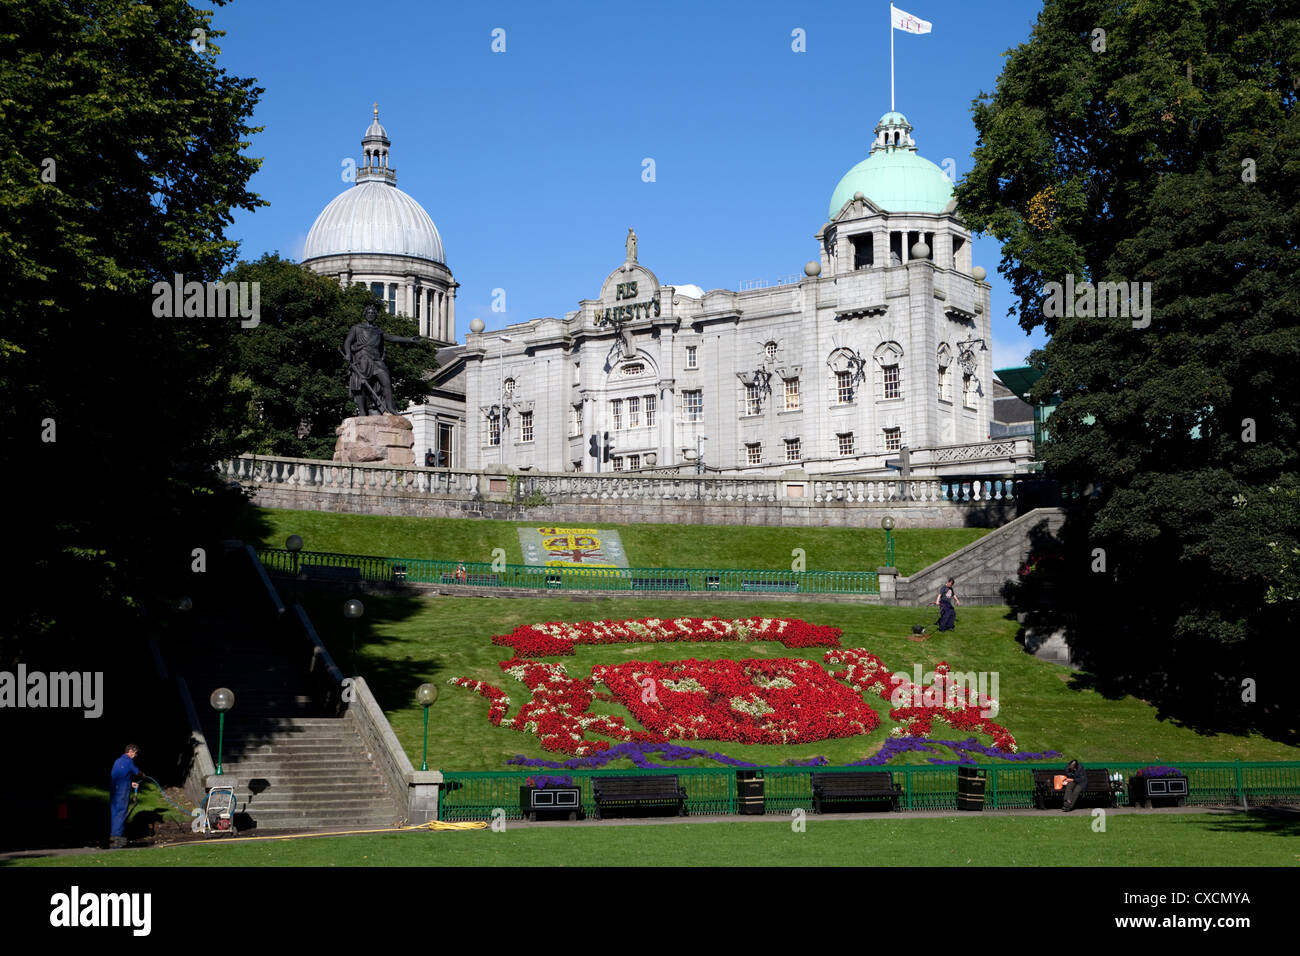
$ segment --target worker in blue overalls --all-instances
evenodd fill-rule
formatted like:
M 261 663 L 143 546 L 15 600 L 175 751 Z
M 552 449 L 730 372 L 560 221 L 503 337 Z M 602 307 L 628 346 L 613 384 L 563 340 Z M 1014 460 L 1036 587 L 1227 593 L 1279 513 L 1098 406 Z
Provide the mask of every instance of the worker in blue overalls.
M 133 759 L 139 754 L 138 747 L 132 743 L 126 746 L 124 754 L 115 761 L 112 768 L 110 794 L 111 832 L 110 848 L 118 848 L 126 846 L 124 831 L 128 809 L 129 799 L 133 790 L 137 790 L 139 785 L 135 778 L 143 776 Z

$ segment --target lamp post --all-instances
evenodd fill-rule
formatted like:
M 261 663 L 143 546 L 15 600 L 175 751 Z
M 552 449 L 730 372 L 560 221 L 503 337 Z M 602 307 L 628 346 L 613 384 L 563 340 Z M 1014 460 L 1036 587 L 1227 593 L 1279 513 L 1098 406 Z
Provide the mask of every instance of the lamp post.
M 345 618 L 352 622 L 351 627 L 351 656 L 352 670 L 354 675 L 358 673 L 356 665 L 356 622 L 364 615 L 364 606 L 361 601 L 354 598 L 346 601 L 343 607 L 343 614 Z
M 895 519 L 891 516 L 886 515 L 881 521 L 881 526 L 886 534 L 886 544 L 885 567 L 895 567 L 895 546 L 893 534 L 893 530 L 896 525 Z
M 223 775 L 222 758 L 225 712 L 233 708 L 235 700 L 233 692 L 227 688 L 222 687 L 214 690 L 210 696 L 210 705 L 218 712 L 219 724 L 219 733 L 216 775 Z
M 702 474 L 704 470 L 704 463 L 702 443 L 707 440 L 707 437 L 697 436 L 696 465 L 697 475 Z
M 429 707 L 436 701 L 439 691 L 436 685 L 429 683 L 425 683 L 416 688 L 416 700 L 422 707 L 424 711 L 424 741 L 423 745 L 421 771 L 427 771 L 427 740 Z

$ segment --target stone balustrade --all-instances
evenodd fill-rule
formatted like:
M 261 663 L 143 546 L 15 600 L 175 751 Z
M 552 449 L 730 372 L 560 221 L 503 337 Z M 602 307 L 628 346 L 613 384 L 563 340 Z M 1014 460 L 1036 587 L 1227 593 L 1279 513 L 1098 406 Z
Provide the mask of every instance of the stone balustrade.
M 247 456 L 220 462 L 217 470 L 224 479 L 251 485 L 267 485 L 321 491 L 419 495 L 466 500 L 521 502 L 538 495 L 550 502 L 595 500 L 765 502 L 799 505 L 834 503 L 920 503 L 1015 502 L 1018 485 L 1029 475 L 977 475 L 918 478 L 824 478 L 813 476 L 756 478 L 709 475 L 603 474 L 500 473 L 372 464 L 350 464 L 304 459 Z

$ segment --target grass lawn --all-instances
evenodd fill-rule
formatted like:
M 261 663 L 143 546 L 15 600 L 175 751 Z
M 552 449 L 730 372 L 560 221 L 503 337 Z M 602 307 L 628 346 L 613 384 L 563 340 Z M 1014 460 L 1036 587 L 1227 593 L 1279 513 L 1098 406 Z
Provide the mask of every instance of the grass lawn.
M 204 844 L 12 861 L 17 866 L 124 867 L 183 866 L 835 866 L 1294 866 L 1297 862 L 1295 823 L 1259 816 L 1195 814 L 1109 814 L 1105 832 L 1094 832 L 1091 814 L 989 817 L 977 814 L 925 819 L 832 820 L 808 815 L 805 832 L 794 832 L 790 820 L 626 826 L 507 827 L 506 831 L 419 831 L 322 838 Z
M 884 563 L 884 532 L 877 527 L 864 529 L 733 526 L 725 527 L 669 524 L 603 525 L 599 527 L 618 531 L 631 567 L 674 567 L 771 570 L 791 568 L 793 549 L 803 548 L 807 570 L 874 570 Z M 508 564 L 523 564 L 516 528 L 540 526 L 535 522 L 376 516 L 276 509 L 253 509 L 255 523 L 241 532 L 248 541 L 282 548 L 288 535 L 302 535 L 306 550 L 420 559 L 493 561 L 493 549 L 504 548 Z M 990 529 L 964 528 L 956 529 L 896 529 L 896 566 L 904 576 L 914 573 L 985 535 Z
M 1017 624 L 1005 607 L 962 607 L 957 630 L 918 644 L 906 640 L 912 624 L 933 622 L 934 609 L 810 603 L 559 598 L 499 599 L 370 595 L 365 597 L 366 613 L 359 636 L 358 672 L 368 680 L 408 755 L 419 766 L 422 740 L 422 710 L 413 700 L 414 688 L 427 680 L 439 685 L 441 696 L 430 712 L 429 767 L 453 770 L 507 770 L 506 760 L 516 754 L 562 761 L 565 755 L 543 751 L 534 736 L 489 724 L 484 697 L 446 684 L 450 677 L 467 676 L 494 684 L 512 696 L 512 710 L 526 698 L 527 690 L 497 667 L 511 649 L 490 644 L 490 637 L 526 623 L 698 615 L 722 617 L 789 616 L 842 628 L 844 647 L 864 647 L 881 656 L 888 668 L 911 673 L 916 662 L 926 670 L 946 659 L 954 670 L 996 672 L 999 676 L 997 720 L 1015 735 L 1021 751 L 1056 750 L 1084 761 L 1297 760 L 1300 750 L 1261 737 L 1203 736 L 1158 717 L 1153 707 L 1135 698 L 1107 699 L 1091 688 L 1089 678 L 1027 655 L 1016 641 Z M 578 647 L 575 656 L 561 659 L 572 676 L 586 676 L 593 664 L 650 659 L 803 657 L 820 662 L 824 649 L 787 649 L 781 643 L 633 644 Z M 869 736 L 790 746 L 767 746 L 701 741 L 690 744 L 764 765 L 821 755 L 838 764 L 870 756 L 882 745 L 891 725 L 886 701 L 871 697 L 882 725 Z M 312 618 L 345 673 L 351 673 L 348 628 L 340 613 L 341 598 L 312 594 L 304 599 Z M 957 740 L 967 737 L 937 719 L 932 737 Z M 636 725 L 622 705 L 598 702 L 592 709 L 617 714 Z M 894 762 L 926 763 L 924 754 L 909 753 Z

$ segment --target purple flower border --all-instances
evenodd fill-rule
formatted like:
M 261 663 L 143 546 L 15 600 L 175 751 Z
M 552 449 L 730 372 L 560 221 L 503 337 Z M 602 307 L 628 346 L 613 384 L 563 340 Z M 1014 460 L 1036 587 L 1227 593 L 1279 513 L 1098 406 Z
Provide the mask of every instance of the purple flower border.
M 662 761 L 683 761 L 695 758 L 706 758 L 730 767 L 758 769 L 764 765 L 747 762 L 719 753 L 678 744 L 633 742 L 618 743 L 607 750 L 585 757 L 575 758 L 561 762 L 529 757 L 520 754 L 506 761 L 508 765 L 554 769 L 598 769 L 616 760 L 627 758 L 640 769 L 672 769 L 668 764 L 652 762 L 649 758 L 655 754 Z M 957 755 L 957 759 L 927 758 L 929 763 L 943 765 L 976 764 L 975 755 L 1002 760 L 1019 761 L 1038 760 L 1063 756 L 1059 752 L 1052 750 L 1036 753 L 1011 753 L 981 744 L 973 737 L 960 741 L 936 740 L 920 737 L 890 737 L 876 755 L 850 763 L 845 766 L 882 766 L 901 754 L 911 751 L 941 753 L 935 745 L 945 747 Z M 787 761 L 785 766 L 826 766 L 831 762 L 822 755 L 811 758 Z

